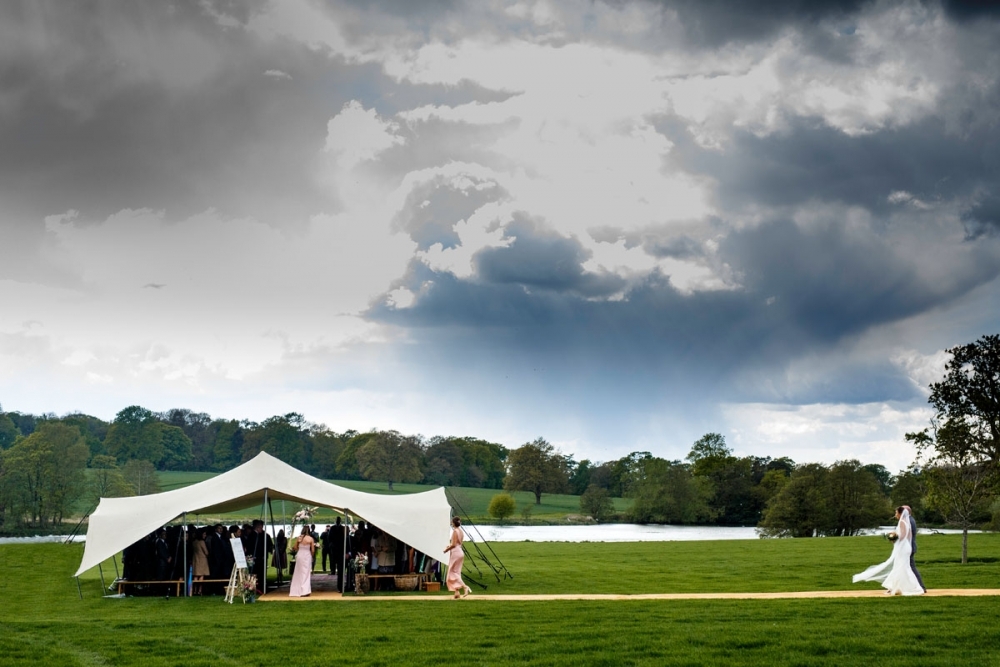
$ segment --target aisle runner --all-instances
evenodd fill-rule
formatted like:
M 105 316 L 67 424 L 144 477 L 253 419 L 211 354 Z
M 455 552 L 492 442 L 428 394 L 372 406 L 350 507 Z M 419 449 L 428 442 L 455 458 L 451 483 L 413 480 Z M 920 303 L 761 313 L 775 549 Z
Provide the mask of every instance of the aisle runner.
M 472 595 L 463 599 L 462 603 L 473 601 L 546 601 L 573 600 L 690 600 L 713 599 L 807 599 L 830 598 L 890 598 L 884 591 L 874 590 L 784 592 L 742 593 L 687 593 L 665 594 L 563 594 L 515 595 L 495 594 Z M 451 594 L 430 594 L 426 593 L 390 595 L 371 594 L 360 596 L 349 593 L 343 596 L 335 592 L 317 592 L 314 586 L 314 594 L 307 598 L 289 598 L 287 589 L 271 592 L 258 599 L 262 601 L 340 600 L 394 600 L 398 601 L 433 600 L 453 601 Z M 930 589 L 923 597 L 965 597 L 1000 596 L 1000 589 Z

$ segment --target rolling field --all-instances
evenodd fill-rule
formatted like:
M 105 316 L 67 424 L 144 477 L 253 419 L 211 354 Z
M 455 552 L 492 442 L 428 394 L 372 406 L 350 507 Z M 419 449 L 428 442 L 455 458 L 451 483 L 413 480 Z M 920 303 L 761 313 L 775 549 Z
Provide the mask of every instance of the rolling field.
M 564 494 L 543 494 L 541 505 L 534 505 L 534 495 L 528 492 L 512 492 L 518 506 L 515 514 L 509 521 L 522 522 L 521 511 L 527 504 L 532 507 L 530 523 L 564 522 L 566 514 L 580 514 L 579 496 Z M 461 487 L 446 487 L 454 506 L 455 500 L 476 523 L 490 523 L 496 521 L 488 516 L 487 508 L 491 498 L 502 490 Z M 396 483 L 392 492 L 385 482 L 326 480 L 341 486 L 369 493 L 386 494 L 403 494 L 424 492 L 438 487 L 428 485 Z M 161 490 L 166 491 L 184 487 L 213 477 L 215 473 L 195 472 L 158 472 Z M 322 508 L 315 516 L 316 524 L 326 523 L 335 515 L 331 512 Z M 616 511 L 624 512 L 630 506 L 631 500 L 617 498 L 613 500 Z M 228 518 L 247 517 L 256 518 L 260 511 L 232 513 Z M 293 506 L 286 502 L 285 509 L 289 516 L 299 509 L 299 505 Z M 276 518 L 280 518 L 280 503 L 274 506 Z
M 147 598 L 103 599 L 97 569 L 80 577 L 85 599 L 79 599 L 72 575 L 82 553 L 82 545 L 0 545 L 0 556 L 9 574 L 0 581 L 0 665 L 248 665 L 293 664 L 438 665 L 447 662 L 479 664 L 583 665 L 983 665 L 1000 664 L 1000 631 L 995 620 L 999 598 L 892 598 L 792 600 L 580 601 L 491 602 L 487 599 L 452 601 L 442 594 L 415 601 L 369 599 L 359 603 L 315 602 L 226 605 L 219 597 L 179 599 Z M 496 593 L 640 593 L 874 589 L 876 584 L 851 585 L 850 575 L 888 556 L 888 542 L 873 537 L 805 540 L 601 544 L 497 543 L 492 545 L 515 577 L 474 592 L 476 599 Z M 1000 588 L 1000 535 L 970 535 L 970 564 L 959 564 L 960 536 L 920 536 L 918 564 L 930 588 Z M 910 647 L 902 657 L 898 647 Z

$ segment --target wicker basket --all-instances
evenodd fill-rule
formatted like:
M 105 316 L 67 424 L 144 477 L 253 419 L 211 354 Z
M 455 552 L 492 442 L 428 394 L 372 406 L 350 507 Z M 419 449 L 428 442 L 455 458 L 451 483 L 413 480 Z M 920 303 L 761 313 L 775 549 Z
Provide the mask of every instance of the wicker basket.
M 398 575 L 394 577 L 395 589 L 401 591 L 412 591 L 416 590 L 420 580 L 419 575 L 413 574 L 407 575 Z

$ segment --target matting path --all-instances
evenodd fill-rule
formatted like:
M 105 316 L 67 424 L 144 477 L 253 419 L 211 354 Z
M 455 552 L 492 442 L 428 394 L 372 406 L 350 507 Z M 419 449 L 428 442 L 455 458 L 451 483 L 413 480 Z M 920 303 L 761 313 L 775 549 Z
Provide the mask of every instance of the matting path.
M 464 604 L 482 601 L 553 601 L 656 600 L 745 599 L 807 599 L 830 598 L 889 598 L 884 590 L 842 590 L 834 591 L 720 593 L 618 594 L 539 594 L 533 595 L 473 594 L 461 600 Z M 358 595 L 351 593 L 344 595 L 336 592 L 318 591 L 308 597 L 290 598 L 286 589 L 270 592 L 258 599 L 263 602 L 335 600 L 344 601 L 453 601 L 451 594 L 431 594 L 427 593 L 383 595 L 376 594 Z M 930 589 L 923 597 L 965 597 L 1000 596 L 1000 589 Z

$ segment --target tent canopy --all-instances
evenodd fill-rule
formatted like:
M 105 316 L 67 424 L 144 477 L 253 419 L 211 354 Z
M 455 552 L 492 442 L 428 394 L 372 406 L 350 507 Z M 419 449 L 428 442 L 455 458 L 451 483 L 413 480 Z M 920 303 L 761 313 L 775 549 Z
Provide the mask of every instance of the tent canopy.
M 152 495 L 101 499 L 97 509 L 90 515 L 84 554 L 76 577 L 181 515 L 222 513 L 262 505 L 266 496 L 267 500 L 286 500 L 301 504 L 322 506 L 348 512 L 371 523 L 394 537 L 434 558 L 439 558 L 450 537 L 450 508 L 443 487 L 417 494 L 383 495 L 366 493 L 331 484 L 302 472 L 262 451 L 251 460 L 229 471 L 194 485 Z

